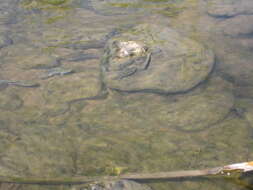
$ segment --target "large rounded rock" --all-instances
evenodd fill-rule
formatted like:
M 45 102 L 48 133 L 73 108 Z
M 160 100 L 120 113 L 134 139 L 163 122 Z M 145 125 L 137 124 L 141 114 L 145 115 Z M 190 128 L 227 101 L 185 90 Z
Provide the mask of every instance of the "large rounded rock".
M 169 124 L 179 130 L 192 132 L 202 130 L 212 126 L 220 122 L 226 118 L 230 112 L 234 104 L 234 97 L 232 92 L 233 88 L 231 84 L 219 78 L 213 78 L 209 83 L 202 91 L 198 92 L 192 92 L 187 95 L 180 95 L 175 102 L 170 103 L 167 109 L 167 115 L 165 114 L 164 118 L 166 118 Z
M 205 80 L 211 71 L 214 65 L 214 56 L 212 52 L 197 42 L 183 36 L 174 30 L 163 26 L 143 24 L 124 32 L 108 41 L 104 57 L 102 63 L 102 69 L 104 81 L 110 89 L 116 89 L 121 91 L 136 92 L 144 91 L 148 92 L 165 93 L 172 93 L 185 92 L 193 88 L 200 83 Z
M 233 87 L 230 83 L 225 81 L 218 77 L 215 77 L 203 86 L 185 94 L 173 96 L 159 96 L 155 94 L 146 94 L 142 93 L 130 94 L 119 99 L 117 104 L 122 104 L 122 108 L 127 115 L 131 115 L 131 120 L 141 120 L 141 124 L 144 121 L 151 123 L 155 126 L 162 123 L 169 128 L 173 128 L 179 131 L 195 132 L 205 130 L 226 118 L 234 104 Z M 119 116 L 123 121 L 124 116 Z M 121 124 L 122 127 L 127 124 Z M 100 113 L 100 115 L 105 112 L 104 111 Z M 118 124 L 120 121 L 114 122 Z
M 224 120 L 231 111 L 234 105 L 233 86 L 231 83 L 225 81 L 219 77 L 215 77 L 199 88 L 197 88 L 188 93 L 177 95 L 166 96 L 149 93 L 133 93 L 125 95 L 116 92 L 111 94 L 104 102 L 95 106 L 91 103 L 84 108 L 90 111 L 85 112 L 85 116 L 82 116 L 82 120 L 88 123 L 93 122 L 94 120 L 102 126 L 119 128 L 117 129 L 121 131 L 123 126 L 129 127 L 132 131 L 135 128 L 142 128 L 146 130 L 153 130 L 158 128 L 161 126 L 166 130 L 171 129 L 182 132 L 194 132 L 203 131 L 221 121 Z

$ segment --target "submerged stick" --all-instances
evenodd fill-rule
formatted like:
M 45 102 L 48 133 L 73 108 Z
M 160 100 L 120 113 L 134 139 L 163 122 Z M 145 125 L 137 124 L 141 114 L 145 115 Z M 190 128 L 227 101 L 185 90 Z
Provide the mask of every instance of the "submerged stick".
M 149 174 L 135 174 L 122 176 L 120 177 L 126 179 L 139 180 L 146 180 L 165 179 L 182 178 L 191 177 L 210 176 L 229 176 L 233 173 L 242 173 L 246 172 L 253 171 L 253 161 L 249 162 L 247 162 L 232 164 L 220 167 L 210 168 L 212 169 L 194 170 L 189 170 L 170 172 L 165 172 Z
M 220 167 L 210 168 L 212 169 L 195 170 L 175 171 L 169 172 L 149 173 L 143 174 L 145 173 L 140 173 L 126 174 L 118 176 L 92 177 L 83 176 L 79 177 L 71 177 L 53 178 L 19 177 L 4 176 L 0 176 L 0 182 L 5 183 L 27 184 L 48 185 L 61 185 L 82 184 L 96 182 L 110 181 L 123 179 L 132 180 L 158 180 L 165 179 L 163 180 L 170 179 L 182 178 L 193 177 L 197 177 L 204 176 L 202 177 L 217 176 L 230 176 L 232 172 L 241 173 L 246 172 L 253 171 L 253 161 L 251 162 L 246 162 L 233 164 Z

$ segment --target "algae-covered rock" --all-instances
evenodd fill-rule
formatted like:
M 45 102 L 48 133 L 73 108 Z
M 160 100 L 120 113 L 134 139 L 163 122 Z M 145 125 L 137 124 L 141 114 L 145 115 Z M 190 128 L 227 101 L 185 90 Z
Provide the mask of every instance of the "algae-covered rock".
M 176 103 L 171 103 L 168 107 L 168 112 L 167 118 L 169 123 L 177 129 L 182 130 L 188 131 L 192 131 L 204 129 L 211 126 L 224 119 L 229 113 L 234 104 L 233 89 L 230 83 L 224 81 L 218 78 L 211 81 L 205 89 L 201 92 L 195 94 L 193 91 L 189 96 L 183 95 L 177 99 Z
M 68 102 L 72 100 L 80 99 L 84 98 L 94 98 L 100 95 L 101 89 L 101 82 L 99 62 L 98 60 L 91 60 L 84 63 L 82 62 L 78 63 L 68 62 L 63 63 L 64 67 L 68 70 L 75 71 L 70 75 L 55 76 L 55 77 L 44 79 L 45 86 L 43 92 L 43 96 L 46 102 L 50 102 L 50 104 L 54 104 L 57 108 L 57 105 Z M 54 106 L 52 106 L 51 109 L 55 110 Z
M 30 69 L 48 69 L 59 66 L 61 64 L 60 60 L 53 56 L 44 52 L 39 48 L 36 48 L 30 45 L 24 44 L 20 44 L 20 43 L 14 46 L 10 46 L 6 48 L 7 55 L 4 58 L 4 63 L 13 64 L 15 64 L 16 68 L 25 70 Z
M 166 123 L 168 127 L 174 128 L 174 129 L 182 131 L 197 131 L 205 129 L 211 126 L 224 119 L 229 113 L 234 104 L 233 89 L 232 85 L 228 82 L 225 81 L 220 78 L 215 78 L 208 82 L 205 86 L 199 89 L 194 90 L 189 93 L 181 95 L 174 96 L 163 96 L 143 94 L 136 94 L 120 97 L 118 97 L 119 104 L 123 110 L 137 120 L 152 120 L 156 123 Z M 117 99 L 117 96 L 113 98 Z M 120 116 L 121 119 L 124 116 Z
M 45 89 L 45 93 L 44 94 L 45 99 L 51 102 L 67 102 L 76 99 L 91 97 L 93 97 L 99 94 L 101 88 L 100 77 L 99 79 L 99 74 L 77 73 L 72 75 L 68 75 L 61 77 L 55 78 L 49 81 Z
M 232 116 L 220 122 L 205 130 L 190 133 L 180 130 L 168 122 L 168 108 L 172 105 L 177 103 L 180 104 L 183 98 L 178 96 L 168 97 L 164 97 L 153 94 L 137 94 L 121 95 L 116 93 L 111 97 L 98 101 L 88 101 L 86 106 L 70 114 L 66 114 L 60 119 L 65 122 L 59 125 L 41 124 L 28 121 L 16 127 L 20 137 L 13 145 L 5 149 L 5 153 L 2 159 L 2 166 L 6 169 L 10 165 L 15 166 L 15 170 L 8 169 L 18 176 L 60 177 L 78 175 L 76 176 L 97 175 L 110 175 L 110 169 L 122 167 L 126 167 L 128 172 L 156 172 L 219 166 L 221 164 L 229 163 L 233 160 L 245 159 L 247 147 L 247 143 L 252 140 L 246 123 L 242 120 Z M 198 102 L 203 108 L 198 110 L 193 107 L 195 116 L 195 123 L 188 121 L 193 127 L 198 127 L 203 123 L 202 127 L 207 126 L 209 121 L 201 120 L 210 113 L 207 107 L 213 104 L 217 105 L 216 110 L 210 109 L 213 112 L 218 112 L 222 118 L 221 108 L 226 106 L 227 102 L 222 103 L 217 101 L 225 101 L 225 98 L 219 98 L 218 94 L 229 97 L 231 88 L 229 84 L 217 78 L 213 83 L 209 83 L 205 88 L 197 90 L 194 94 L 188 95 L 185 98 L 199 94 L 199 97 L 205 96 L 206 100 L 211 99 L 206 105 L 202 101 Z M 184 119 L 184 115 L 179 115 L 176 120 Z M 214 123 L 217 118 L 212 117 Z M 177 112 L 183 112 L 183 108 Z M 192 101 L 189 97 L 187 101 Z M 183 113 L 187 116 L 187 111 Z M 169 189 L 164 187 L 159 189 Z M 232 146 L 228 146 L 231 142 Z M 196 120 L 200 117 L 199 121 Z
M 210 50 L 197 42 L 183 36 L 171 28 L 155 25 L 142 24 L 126 31 L 110 39 L 107 45 L 103 59 L 102 66 L 104 81 L 109 88 L 129 92 L 139 92 L 144 91 L 160 93 L 172 93 L 185 92 L 193 88 L 200 83 L 205 80 L 211 71 L 214 65 L 214 55 Z
M 252 132 L 252 128 L 249 127 L 247 120 L 241 118 L 234 114 L 229 115 L 224 121 L 217 124 L 210 129 L 204 136 L 206 140 L 206 152 L 200 158 L 202 163 L 206 161 L 203 160 L 210 160 L 206 162 L 211 166 L 213 166 L 218 163 L 220 165 L 225 165 L 223 164 L 228 163 L 239 162 L 243 162 L 252 156 L 252 151 L 248 148 L 252 146 L 252 138 L 249 136 Z
M 208 2 L 208 12 L 211 16 L 225 18 L 233 17 L 239 15 L 248 15 L 253 14 L 253 2 L 250 0 L 211 0 L 209 1 Z
M 33 54 L 25 57 L 19 61 L 18 65 L 23 69 L 47 69 L 59 66 L 61 61 L 53 57 L 41 54 Z
M 56 67 L 60 65 L 61 64 L 60 60 L 56 58 L 49 55 L 43 53 L 43 52 L 35 50 L 29 48 L 25 50 L 24 49 L 23 55 L 21 55 L 17 61 L 17 67 L 21 68 L 22 69 L 48 69 Z

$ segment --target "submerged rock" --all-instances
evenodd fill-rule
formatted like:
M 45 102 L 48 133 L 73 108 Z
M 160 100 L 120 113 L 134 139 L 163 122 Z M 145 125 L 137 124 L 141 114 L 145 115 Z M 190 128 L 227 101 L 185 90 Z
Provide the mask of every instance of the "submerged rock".
M 253 14 L 253 1 L 249 0 L 212 0 L 208 1 L 208 11 L 209 15 L 216 17 L 226 18 L 233 17 L 239 15 L 248 15 Z
M 63 77 L 57 78 L 52 79 L 47 85 L 45 91 L 44 96 L 47 101 L 54 102 L 67 102 L 73 100 L 82 98 L 93 97 L 99 94 L 101 87 L 100 79 L 99 78 L 99 73 L 96 77 L 96 74 L 78 73 L 77 73 L 73 75 L 67 75 Z
M 61 63 L 60 60 L 50 56 L 41 54 L 37 54 L 37 52 L 34 52 L 35 54 L 28 55 L 24 57 L 21 58 L 18 63 L 17 63 L 20 68 L 25 69 L 48 69 L 53 68 L 59 66 L 60 66 Z
M 155 25 L 143 24 L 122 33 L 114 37 L 108 41 L 102 63 L 103 79 L 109 88 L 129 92 L 139 92 L 174 93 L 185 92 L 193 88 L 206 79 L 214 65 L 214 55 L 211 51 L 199 43 L 181 35 L 174 30 L 166 27 Z
M 202 91 L 198 92 L 193 92 L 188 95 L 183 95 L 177 99 L 177 101 L 172 103 L 168 105 L 167 112 L 167 116 L 165 115 L 169 124 L 178 130 L 187 131 L 193 131 L 191 132 L 202 130 L 212 126 L 220 122 L 226 118 L 230 112 L 234 104 L 233 88 L 231 84 L 219 78 L 215 78 L 217 79 L 212 79 Z
M 218 77 L 215 77 L 209 81 L 202 87 L 185 94 L 173 96 L 162 96 L 154 94 L 146 94 L 142 93 L 130 94 L 126 96 L 120 97 L 115 96 L 114 99 L 122 106 L 120 107 L 127 116 L 131 115 L 132 120 L 138 120 L 147 121 L 156 125 L 156 123 L 162 123 L 169 128 L 173 128 L 180 131 L 194 132 L 204 130 L 223 120 L 229 113 L 234 104 L 233 87 L 230 83 L 225 81 Z M 122 118 L 125 116 L 121 116 L 118 118 Z M 114 123 L 119 124 L 120 121 Z

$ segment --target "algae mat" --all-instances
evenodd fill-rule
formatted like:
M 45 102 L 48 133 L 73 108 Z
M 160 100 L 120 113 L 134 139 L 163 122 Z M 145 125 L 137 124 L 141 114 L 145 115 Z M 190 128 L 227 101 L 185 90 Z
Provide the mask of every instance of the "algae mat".
M 11 0 L 1 0 L 0 5 L 0 144 L 0 175 L 28 177 L 59 177 L 116 175 L 120 172 L 155 172 L 206 168 L 250 160 L 253 155 L 251 148 L 253 144 L 252 133 L 252 102 L 251 43 L 251 24 L 245 25 L 241 18 L 251 21 L 251 11 L 245 5 L 249 1 L 243 0 L 235 5 L 242 7 L 235 10 L 233 1 L 182 0 L 152 0 L 120 1 L 115 5 L 115 1 L 79 0 L 25 0 L 21 1 Z M 126 76 L 125 68 L 136 66 L 140 72 L 144 63 L 151 63 L 164 76 L 152 74 L 147 77 L 138 79 L 138 88 L 133 89 L 131 85 L 137 84 L 135 80 L 125 84 L 119 83 L 115 88 L 105 74 L 106 65 L 115 60 L 110 53 L 117 53 L 118 49 L 111 48 L 115 41 L 132 42 L 143 45 L 143 50 L 137 60 L 134 53 L 123 59 L 124 81 L 135 75 Z M 239 179 L 241 185 L 230 183 L 221 179 L 206 180 L 202 179 L 178 181 L 147 183 L 153 190 L 184 189 L 194 190 L 209 189 L 243 189 L 242 184 L 251 183 L 249 175 Z M 0 189 L 33 190 L 83 190 L 89 188 L 84 185 L 60 186 L 21 185 L 1 184 Z M 40 78 L 52 70 L 57 71 L 51 78 Z M 179 79 L 173 75 L 175 70 L 185 74 Z M 115 66 L 113 72 L 123 74 Z M 178 57 L 171 65 L 173 54 Z M 72 70 L 71 74 L 64 74 L 64 70 Z M 240 22 L 242 30 L 234 27 Z M 162 83 L 153 83 L 150 89 L 150 82 L 158 81 Z M 24 84 L 40 84 L 34 87 Z M 173 85 L 173 90 L 165 88 Z M 203 63 L 207 63 L 205 68 L 201 67 Z M 170 82 L 165 81 L 170 77 Z

